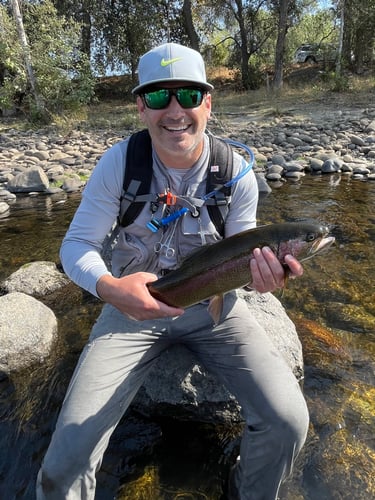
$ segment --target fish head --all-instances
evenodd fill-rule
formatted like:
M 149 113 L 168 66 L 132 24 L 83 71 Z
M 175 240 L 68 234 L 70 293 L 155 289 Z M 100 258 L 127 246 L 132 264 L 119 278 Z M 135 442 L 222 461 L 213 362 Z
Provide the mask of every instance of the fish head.
M 289 234 L 285 234 L 285 237 L 281 237 L 277 248 L 275 252 L 282 264 L 285 264 L 285 257 L 287 254 L 292 255 L 301 262 L 311 258 L 316 255 L 325 251 L 335 242 L 335 238 L 333 236 L 329 236 L 329 229 L 327 226 L 319 224 L 305 224 L 301 223 L 294 226 L 293 231 Z

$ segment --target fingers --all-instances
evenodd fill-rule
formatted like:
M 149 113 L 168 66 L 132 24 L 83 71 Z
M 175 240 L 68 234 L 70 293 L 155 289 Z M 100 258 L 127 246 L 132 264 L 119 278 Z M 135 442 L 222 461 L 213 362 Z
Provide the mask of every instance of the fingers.
M 294 278 L 300 276 L 302 276 L 303 272 L 303 267 L 301 263 L 294 257 L 291 255 L 286 255 L 284 261 L 285 259 L 285 264 L 289 267 L 290 273 L 289 277 Z
M 252 283 L 251 286 L 261 293 L 269 292 L 281 288 L 285 285 L 285 269 L 272 250 L 268 247 L 263 247 L 262 249 L 258 248 L 254 249 L 253 253 L 253 257 L 250 262 L 250 267 L 252 279 Z M 302 266 L 297 259 L 290 255 L 285 256 L 285 263 L 289 268 L 292 277 L 300 276 L 303 272 Z

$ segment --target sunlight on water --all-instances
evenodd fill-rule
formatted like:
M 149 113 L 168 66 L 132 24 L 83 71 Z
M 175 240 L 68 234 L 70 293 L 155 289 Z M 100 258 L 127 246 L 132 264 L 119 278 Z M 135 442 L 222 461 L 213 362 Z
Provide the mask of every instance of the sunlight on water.
M 327 223 L 337 243 L 325 254 L 306 262 L 303 277 L 290 282 L 280 300 L 295 323 L 304 348 L 305 366 L 304 389 L 311 416 L 311 424 L 307 443 L 298 460 L 294 475 L 283 487 L 280 498 L 286 500 L 345 498 L 366 499 L 375 498 L 375 287 L 375 183 L 351 181 L 344 176 L 306 176 L 301 183 L 289 182 L 260 200 L 258 224 L 312 219 Z M 140 421 L 135 422 L 136 432 L 129 430 L 130 423 L 124 424 L 110 446 L 98 478 L 98 499 L 111 499 L 122 482 L 117 498 L 150 500 L 163 499 L 195 500 L 219 498 L 226 455 L 235 455 L 238 447 L 237 431 L 232 433 L 204 425 L 164 422 L 153 423 Z M 100 307 L 98 303 L 84 295 L 78 295 L 74 310 L 55 310 L 59 318 L 59 341 L 54 352 L 44 365 L 0 379 L 0 498 L 33 499 L 35 476 L 50 438 L 56 416 L 77 358 Z M 8 217 L 0 219 L 0 281 L 27 262 L 38 260 L 58 261 L 59 246 L 79 200 L 79 195 L 65 196 L 21 198 L 12 206 Z M 135 435 L 153 439 L 157 445 L 141 455 L 137 454 L 138 442 L 131 442 Z

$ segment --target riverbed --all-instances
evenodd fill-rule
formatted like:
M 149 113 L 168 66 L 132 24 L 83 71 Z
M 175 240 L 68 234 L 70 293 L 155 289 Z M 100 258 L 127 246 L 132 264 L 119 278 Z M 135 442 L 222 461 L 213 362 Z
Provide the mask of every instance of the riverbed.
M 327 223 L 337 242 L 328 253 L 306 262 L 304 276 L 289 282 L 284 293 L 277 296 L 295 323 L 304 347 L 305 365 L 304 389 L 311 416 L 311 425 L 306 445 L 298 459 L 293 477 L 283 486 L 280 500 L 364 499 L 375 498 L 375 182 L 362 182 L 341 174 L 325 175 L 307 175 L 299 182 L 289 181 L 260 198 L 258 224 L 286 221 L 317 220 Z M 236 452 L 237 442 L 228 430 L 199 425 L 144 421 L 138 416 L 131 415 L 114 436 L 98 477 L 97 499 L 104 500 L 112 498 L 148 500 L 199 499 L 219 500 L 225 457 Z M 55 312 L 59 320 L 59 341 L 55 350 L 43 365 L 0 379 L 0 498 L 32 500 L 36 473 L 49 441 L 58 409 L 77 358 L 100 307 L 97 301 L 84 294 L 77 296 L 76 307 L 67 311 L 62 303 Z M 79 194 L 21 197 L 11 206 L 8 216 L 0 219 L 0 281 L 27 262 L 38 260 L 58 261 L 59 246 L 80 198 Z M 141 440 L 156 443 L 140 454 L 136 451 Z

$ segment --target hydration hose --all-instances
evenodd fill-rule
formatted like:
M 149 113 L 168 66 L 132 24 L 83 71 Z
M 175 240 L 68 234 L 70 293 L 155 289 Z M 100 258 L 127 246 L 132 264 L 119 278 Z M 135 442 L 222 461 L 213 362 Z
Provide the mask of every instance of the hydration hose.
M 223 139 L 229 144 L 235 147 L 244 149 L 250 156 L 250 160 L 246 167 L 242 171 L 219 188 L 207 193 L 202 197 L 203 201 L 204 201 L 215 196 L 215 194 L 223 188 L 230 187 L 237 182 L 249 172 L 253 167 L 255 161 L 255 157 L 253 152 L 250 147 L 244 144 L 234 140 L 230 139 Z M 187 207 L 183 207 L 169 216 L 160 219 L 154 218 L 149 221 L 146 226 L 149 229 L 153 232 L 157 232 L 158 230 L 176 220 L 181 217 L 185 214 L 191 210 Z

